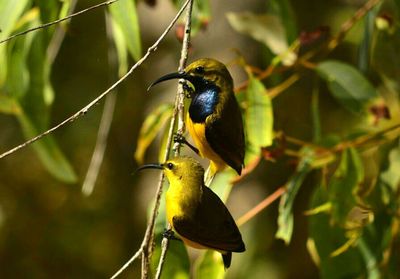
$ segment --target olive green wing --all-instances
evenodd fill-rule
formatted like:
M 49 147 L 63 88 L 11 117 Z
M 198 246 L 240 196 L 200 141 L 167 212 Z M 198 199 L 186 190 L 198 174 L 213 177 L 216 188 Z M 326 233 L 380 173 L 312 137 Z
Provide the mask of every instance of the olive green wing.
M 218 104 L 214 113 L 207 117 L 206 122 L 205 134 L 207 141 L 213 150 L 231 167 L 240 175 L 244 163 L 245 145 L 242 116 L 239 106 L 232 92 L 223 97 L 221 96 L 220 104 Z
M 238 228 L 227 208 L 217 195 L 208 188 L 204 186 L 202 199 L 200 203 L 197 207 L 194 216 L 177 217 L 177 216 L 172 219 L 174 228 L 178 234 L 194 242 L 206 247 L 222 251 L 237 252 L 241 252 L 245 251 L 245 246 Z

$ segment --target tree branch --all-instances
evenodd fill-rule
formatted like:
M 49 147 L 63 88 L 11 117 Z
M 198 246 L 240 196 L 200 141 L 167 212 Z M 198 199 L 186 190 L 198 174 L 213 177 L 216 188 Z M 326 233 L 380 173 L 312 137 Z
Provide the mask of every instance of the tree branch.
M 115 278 L 125 270 L 134 260 L 138 258 L 138 252 L 142 257 L 142 278 L 147 278 L 149 270 L 149 263 L 153 248 L 152 242 L 153 244 L 154 229 L 156 218 L 157 217 L 163 188 L 164 176 L 162 171 L 159 178 L 158 186 L 156 192 L 155 202 L 154 206 L 152 210 L 151 216 L 147 226 L 144 238 L 140 248 L 130 260 L 114 274 L 111 278 Z M 166 147 L 163 158 L 165 162 L 169 157 L 172 144 L 173 133 L 178 114 L 179 107 L 178 104 L 181 103 L 180 99 L 180 92 L 183 94 L 183 90 L 179 92 L 178 93 L 175 101 L 175 105 L 168 132 L 168 138 Z M 159 42 L 172 27 L 189 3 L 192 5 L 193 0 L 187 0 L 183 5 L 177 15 L 157 42 L 149 49 L 154 48 L 150 52 L 155 50 Z M 182 107 L 183 109 L 183 102 Z
M 242 216 L 236 221 L 237 225 L 240 226 L 242 225 L 251 219 L 267 207 L 285 193 L 287 190 L 285 186 L 282 186 L 270 195 L 268 196 L 262 201 Z
M 109 5 L 119 0 L 111 0 L 109 1 L 103 2 L 80 11 L 69 15 L 63 18 L 47 23 L 26 30 L 15 34 L 7 38 L 0 41 L 0 44 L 4 43 L 15 38 L 26 34 L 35 31 L 54 25 L 69 19 L 76 16 L 80 15 L 100 7 Z
M 175 23 L 183 12 L 190 0 L 187 0 L 174 18 L 162 34 L 151 47 L 149 47 L 145 55 L 132 66 L 127 73 L 118 80 L 111 86 L 92 101 L 87 105 L 80 110 L 63 121 L 44 132 L 33 138 L 5 152 L 0 155 L 0 159 L 5 157 L 29 145 L 47 135 L 64 126 L 69 123 L 74 121 L 84 115 L 100 101 L 117 87 L 121 83 L 128 77 L 148 58 L 151 53 L 155 51 L 160 43 L 165 37 L 172 28 Z M 117 0 L 113 0 L 114 2 Z M 108 3 L 112 1 L 108 1 Z
M 188 7 L 186 15 L 185 26 L 185 31 L 184 35 L 180 61 L 178 71 L 182 71 L 185 68 L 188 56 L 188 51 L 190 43 L 191 23 L 191 19 L 193 3 L 193 0 L 191 0 Z M 177 134 L 183 135 L 185 131 L 184 114 L 184 103 L 185 93 L 181 82 L 185 82 L 183 79 L 178 86 L 176 98 L 175 109 L 177 112 L 178 117 Z M 161 253 L 158 266 L 157 267 L 155 279 L 160 279 L 163 267 L 166 258 L 166 254 L 169 246 L 169 239 L 166 237 L 164 237 L 161 244 Z M 174 152 L 174 156 L 179 156 L 180 150 L 180 143 L 176 142 L 173 148 Z M 168 224 L 168 229 L 171 229 L 171 224 Z

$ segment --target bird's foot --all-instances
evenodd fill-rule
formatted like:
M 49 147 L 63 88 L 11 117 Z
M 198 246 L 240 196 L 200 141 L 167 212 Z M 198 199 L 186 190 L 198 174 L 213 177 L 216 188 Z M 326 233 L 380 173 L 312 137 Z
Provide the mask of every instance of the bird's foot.
M 177 143 L 183 144 L 187 144 L 187 141 L 185 137 L 181 134 L 175 133 L 173 137 L 174 142 Z
M 174 142 L 187 145 L 190 149 L 191 149 L 197 154 L 199 154 L 199 150 L 187 141 L 185 137 L 183 135 L 176 133 L 175 133 L 173 138 Z
M 174 231 L 171 229 L 165 229 L 162 235 L 163 237 L 168 239 L 170 240 L 174 240 L 183 241 L 180 238 L 176 237 Z

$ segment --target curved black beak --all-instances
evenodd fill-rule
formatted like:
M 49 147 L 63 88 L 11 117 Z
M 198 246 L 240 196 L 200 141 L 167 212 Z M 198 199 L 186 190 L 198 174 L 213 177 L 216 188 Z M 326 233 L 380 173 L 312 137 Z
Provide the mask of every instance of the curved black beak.
M 191 77 L 190 75 L 183 71 L 179 72 L 176 72 L 167 74 L 159 78 L 152 83 L 147 89 L 148 92 L 154 85 L 155 85 L 161 82 L 173 79 L 182 79 L 189 80 L 190 82 Z
M 146 164 L 144 165 L 139 167 L 134 173 L 138 173 L 137 172 L 142 170 L 145 169 L 159 169 L 163 170 L 164 169 L 163 164 L 156 164 L 152 163 L 154 164 Z

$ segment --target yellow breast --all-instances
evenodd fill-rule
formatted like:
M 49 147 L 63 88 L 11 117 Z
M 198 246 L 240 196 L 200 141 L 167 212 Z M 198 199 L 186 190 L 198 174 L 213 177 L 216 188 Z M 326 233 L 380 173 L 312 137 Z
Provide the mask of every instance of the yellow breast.
M 199 150 L 200 156 L 207 158 L 211 161 L 211 166 L 214 171 L 219 171 L 224 169 L 227 165 L 222 159 L 211 147 L 208 143 L 205 134 L 205 123 L 193 123 L 188 112 L 187 114 L 186 121 L 186 125 L 191 136 L 196 146 Z

